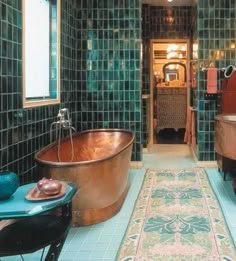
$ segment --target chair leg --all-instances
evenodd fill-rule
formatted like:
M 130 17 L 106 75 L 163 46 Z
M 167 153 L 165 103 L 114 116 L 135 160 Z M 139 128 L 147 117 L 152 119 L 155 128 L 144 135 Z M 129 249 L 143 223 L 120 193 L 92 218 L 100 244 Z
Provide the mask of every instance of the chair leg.
M 225 182 L 226 178 L 226 173 L 227 172 L 223 171 L 223 179 Z
M 45 258 L 45 261 L 57 261 L 59 257 L 61 250 L 65 242 L 67 236 L 67 232 L 63 237 L 56 241 L 52 243 L 49 249 Z
M 236 192 L 236 179 L 233 179 L 232 184 L 233 190 L 235 194 Z

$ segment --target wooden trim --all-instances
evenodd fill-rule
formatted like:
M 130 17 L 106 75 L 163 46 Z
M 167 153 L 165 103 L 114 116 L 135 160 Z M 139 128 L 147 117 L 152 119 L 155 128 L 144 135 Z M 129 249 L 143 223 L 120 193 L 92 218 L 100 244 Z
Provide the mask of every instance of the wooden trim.
M 129 165 L 130 168 L 134 168 L 134 169 L 138 168 L 142 168 L 143 166 L 143 162 L 141 161 L 131 161 Z
M 145 154 L 149 152 L 148 149 L 149 148 L 143 148 L 142 152 L 143 150 L 143 154 L 144 152 Z
M 218 168 L 217 162 L 215 161 L 197 161 L 196 164 L 197 167 L 211 167 Z
M 186 72 L 187 78 L 186 76 L 187 96 L 187 107 L 189 106 L 190 102 L 190 89 L 188 85 L 190 81 L 190 68 L 189 64 L 190 58 L 190 40 L 188 39 L 150 39 L 150 52 L 149 56 L 150 62 L 150 115 L 147 116 L 150 117 L 150 121 L 148 133 L 149 139 L 148 144 L 151 145 L 152 145 L 154 141 L 153 140 L 154 131 L 153 128 L 153 94 L 153 69 L 152 71 L 153 65 L 153 45 L 156 43 L 182 43 L 186 43 L 187 45 L 187 49 L 186 68 Z

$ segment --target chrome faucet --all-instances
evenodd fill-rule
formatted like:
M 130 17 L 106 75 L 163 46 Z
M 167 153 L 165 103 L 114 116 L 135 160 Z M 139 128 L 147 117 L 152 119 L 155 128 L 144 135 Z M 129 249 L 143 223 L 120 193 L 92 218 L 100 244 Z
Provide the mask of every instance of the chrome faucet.
M 70 133 L 71 136 L 72 132 L 72 131 L 76 132 L 76 129 L 73 127 L 72 126 L 71 120 L 69 114 L 69 110 L 66 108 L 62 108 L 64 109 L 60 109 L 57 116 L 58 118 L 58 120 L 57 121 L 52 123 L 50 129 L 50 142 L 52 142 L 52 132 L 54 125 L 56 128 L 56 139 L 60 138 L 61 134 L 61 130 L 68 130 Z
M 57 116 L 59 120 L 56 122 L 60 124 L 62 128 L 67 130 L 68 129 L 72 128 L 75 132 L 75 130 L 71 125 L 71 120 L 69 116 L 69 112 L 67 108 L 62 108 L 64 109 L 60 109 Z
M 58 160 L 61 161 L 60 158 L 60 148 L 61 140 L 64 136 L 69 134 L 71 145 L 71 161 L 73 160 L 74 154 L 73 142 L 72 135 L 72 131 L 76 133 L 76 129 L 73 127 L 72 126 L 71 120 L 69 114 L 69 112 L 67 108 L 62 108 L 64 109 L 60 109 L 57 116 L 58 120 L 52 123 L 50 127 L 50 143 L 52 143 L 53 129 L 54 125 L 55 126 L 56 136 L 56 140 L 58 144 Z M 61 131 L 65 131 L 65 133 L 63 132 Z

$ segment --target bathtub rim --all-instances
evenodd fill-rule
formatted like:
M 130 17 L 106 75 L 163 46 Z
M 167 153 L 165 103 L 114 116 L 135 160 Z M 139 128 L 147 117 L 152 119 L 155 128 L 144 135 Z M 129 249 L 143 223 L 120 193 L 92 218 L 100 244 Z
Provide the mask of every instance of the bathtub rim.
M 126 129 L 112 128 L 101 128 L 97 129 L 90 129 L 74 133 L 73 136 L 78 136 L 93 132 L 123 132 L 131 134 L 131 138 L 129 142 L 119 151 L 110 155 L 107 157 L 103 157 L 98 159 L 85 161 L 67 162 L 57 162 L 42 160 L 37 156 L 45 150 L 48 150 L 56 144 L 56 141 L 43 147 L 39 151 L 35 153 L 34 158 L 37 163 L 42 165 L 46 165 L 50 166 L 59 167 L 78 166 L 79 165 L 84 166 L 92 163 L 93 164 L 99 163 L 103 161 L 111 159 L 118 155 L 131 146 L 132 146 L 135 138 L 135 133 L 130 130 Z M 68 139 L 68 137 L 67 137 L 62 140 L 64 140 Z

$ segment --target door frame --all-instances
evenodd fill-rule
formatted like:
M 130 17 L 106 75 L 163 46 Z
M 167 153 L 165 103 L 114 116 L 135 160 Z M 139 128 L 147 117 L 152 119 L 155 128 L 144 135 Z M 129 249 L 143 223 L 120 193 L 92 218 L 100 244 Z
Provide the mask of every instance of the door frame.
M 148 145 L 153 145 L 153 137 L 154 133 L 153 126 L 153 98 L 154 94 L 153 89 L 153 79 L 154 75 L 153 70 L 153 45 L 157 43 L 186 43 L 187 45 L 186 67 L 186 76 L 187 100 L 187 109 L 190 104 L 190 89 L 191 85 L 190 64 L 190 40 L 188 39 L 150 39 L 150 51 L 149 55 L 150 67 L 150 74 L 149 72 L 150 78 L 149 77 L 150 87 L 150 94 L 149 113 L 148 117 L 150 120 L 149 119 L 148 134 Z

